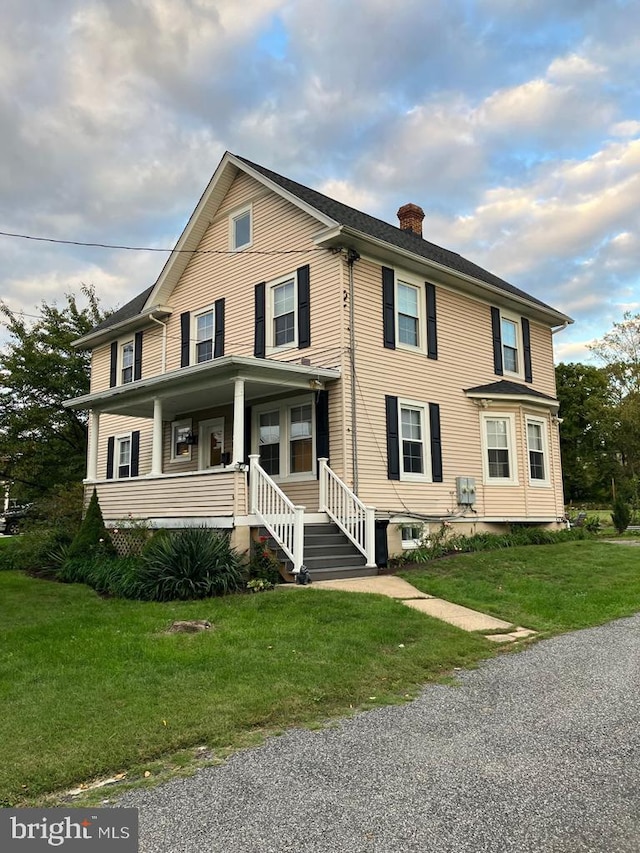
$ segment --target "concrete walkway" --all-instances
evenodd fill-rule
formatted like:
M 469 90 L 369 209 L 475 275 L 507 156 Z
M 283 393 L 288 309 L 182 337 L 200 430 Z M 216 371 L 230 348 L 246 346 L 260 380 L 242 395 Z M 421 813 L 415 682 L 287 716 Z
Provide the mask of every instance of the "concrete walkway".
M 462 606 L 448 602 L 422 592 L 403 579 L 392 575 L 320 581 L 305 587 L 297 585 L 297 589 L 324 589 L 353 592 L 380 594 L 399 600 L 405 605 L 432 617 L 446 622 L 466 631 L 482 633 L 488 640 L 498 643 L 508 643 L 534 636 L 536 632 Z

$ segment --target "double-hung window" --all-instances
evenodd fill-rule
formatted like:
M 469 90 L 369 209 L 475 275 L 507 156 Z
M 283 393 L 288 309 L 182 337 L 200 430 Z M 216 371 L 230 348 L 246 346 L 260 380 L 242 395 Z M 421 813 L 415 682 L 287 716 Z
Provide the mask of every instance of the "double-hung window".
M 192 435 L 192 420 L 184 420 L 182 421 L 176 421 L 171 424 L 171 461 L 191 461 Z
M 117 437 L 115 443 L 116 476 L 118 479 L 131 477 L 131 435 L 126 435 Z
M 424 480 L 429 478 L 427 448 L 429 440 L 427 415 L 425 406 L 401 400 L 398 403 L 400 450 L 400 478 L 408 480 Z
M 512 415 L 484 415 L 483 420 L 483 432 L 485 483 L 496 484 L 517 484 L 517 474 L 515 456 L 515 449 L 514 420 Z
M 506 317 L 501 317 L 501 329 L 503 360 L 503 368 L 506 373 L 519 374 L 520 370 L 519 345 L 519 330 L 518 323 Z
M 313 468 L 312 423 L 312 407 L 310 403 L 294 407 L 289 410 L 289 457 L 290 461 L 289 468 L 290 474 L 300 474 L 310 472 Z
M 273 325 L 272 334 L 273 346 L 278 347 L 295 344 L 296 338 L 296 287 L 295 280 L 291 279 L 274 286 L 271 291 L 272 297 Z
M 134 341 L 130 340 L 122 344 L 120 348 L 121 370 L 121 384 L 127 384 L 133 382 L 134 364 Z
M 529 474 L 530 483 L 533 485 L 547 485 L 549 482 L 547 456 L 547 442 L 546 423 L 544 420 L 536 418 L 527 418 L 526 424 L 527 430 L 527 443 Z
M 214 310 L 210 309 L 195 316 L 195 363 L 201 363 L 212 359 L 214 352 Z
M 420 292 L 418 288 L 398 280 L 396 289 L 397 299 L 397 337 L 398 343 L 417 348 L 421 346 L 420 321 Z
M 240 250 L 251 245 L 252 241 L 252 212 L 250 206 L 237 212 L 230 217 L 230 240 L 232 250 Z

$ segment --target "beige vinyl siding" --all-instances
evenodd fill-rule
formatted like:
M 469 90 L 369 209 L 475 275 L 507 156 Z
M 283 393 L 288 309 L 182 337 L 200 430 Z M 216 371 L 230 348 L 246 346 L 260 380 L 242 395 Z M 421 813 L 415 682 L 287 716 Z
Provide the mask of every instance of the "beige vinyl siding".
M 438 515 L 456 511 L 455 480 L 457 476 L 475 477 L 477 487 L 477 502 L 475 508 L 479 515 L 516 517 L 530 514 L 529 505 L 543 515 L 556 516 L 557 489 L 532 489 L 528 485 L 521 419 L 516 417 L 516 439 L 519 479 L 519 486 L 484 486 L 480 413 L 477 405 L 465 396 L 463 389 L 498 381 L 493 372 L 493 355 L 490 305 L 437 286 L 438 360 L 428 359 L 425 354 L 398 348 L 394 350 L 383 348 L 381 266 L 363 258 L 356 265 L 357 394 L 359 493 L 361 499 L 383 511 L 412 512 Z M 385 394 L 425 404 L 440 404 L 444 483 L 392 481 L 387 478 Z M 553 363 L 549 364 L 549 335 L 539 326 L 532 324 L 532 355 L 535 389 L 553 395 Z M 558 456 L 554 452 L 554 484 L 559 481 Z M 495 410 L 506 411 L 520 409 L 495 402 Z
M 143 330 L 142 363 L 142 378 L 145 379 L 162 373 L 162 343 L 163 331 L 156 323 L 154 325 Z
M 247 203 L 252 202 L 253 228 L 253 242 L 249 250 L 224 254 L 197 254 L 192 258 L 171 297 L 174 312 L 169 321 L 167 370 L 180 368 L 180 314 L 185 311 L 196 312 L 214 304 L 217 299 L 225 298 L 225 355 L 254 356 L 254 286 L 262 282 L 268 283 L 283 276 L 295 273 L 297 268 L 306 264 L 310 265 L 311 331 L 311 347 L 274 353 L 270 357 L 299 363 L 303 357 L 323 366 L 336 366 L 340 360 L 341 335 L 340 328 L 342 306 L 340 259 L 328 251 L 315 249 L 312 239 L 319 229 L 318 222 L 281 197 L 269 192 L 251 178 L 242 174 L 234 181 L 215 219 L 203 237 L 198 249 L 227 253 L 229 249 L 229 212 Z M 262 251 L 303 250 L 294 254 L 251 254 Z
M 101 482 L 97 484 L 98 497 L 105 520 L 116 520 L 128 517 L 129 512 L 133 518 L 183 518 L 226 517 L 246 513 L 244 474 L 233 471 L 224 471 L 182 476 L 167 476 L 155 479 L 145 479 L 139 478 Z
M 108 437 L 117 436 L 139 430 L 140 432 L 139 473 L 140 477 L 149 473 L 151 469 L 152 421 L 147 419 L 108 414 L 104 414 L 100 416 L 99 429 L 98 466 L 98 479 L 106 478 L 107 451 Z
M 91 393 L 101 391 L 109 388 L 110 384 L 110 357 L 111 345 L 107 344 L 92 350 L 91 356 L 91 372 L 90 389 Z
M 305 507 L 305 511 L 309 513 L 318 512 L 319 506 L 319 486 L 317 478 L 312 480 L 291 483 L 283 482 L 279 484 L 282 490 L 295 505 L 301 505 Z

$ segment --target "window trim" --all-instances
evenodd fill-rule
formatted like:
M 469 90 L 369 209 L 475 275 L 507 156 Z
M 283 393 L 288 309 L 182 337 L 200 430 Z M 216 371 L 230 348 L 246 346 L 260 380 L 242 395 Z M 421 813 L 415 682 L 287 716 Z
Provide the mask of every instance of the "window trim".
M 188 429 L 191 433 L 193 432 L 192 419 L 183 419 L 174 421 L 170 424 L 170 439 L 171 443 L 170 450 L 170 457 L 169 461 L 172 463 L 188 462 L 192 462 L 192 446 L 188 444 L 188 454 L 178 456 L 175 452 L 177 443 L 176 437 L 179 429 Z
M 524 344 L 522 332 L 522 320 L 519 316 L 500 309 L 500 322 L 501 350 L 503 374 L 512 377 L 516 377 L 523 380 L 525 375 L 524 352 Z M 507 370 L 505 355 L 505 344 L 503 332 L 503 322 L 505 320 L 513 324 L 515 328 L 516 338 L 516 354 L 518 371 Z
M 429 413 L 429 404 L 418 401 L 398 397 L 397 403 L 398 407 L 398 434 L 400 481 L 415 482 L 433 482 L 432 475 L 431 452 L 431 437 Z M 423 473 L 405 472 L 404 467 L 403 440 L 402 431 L 402 409 L 417 411 L 420 413 Z
M 550 478 L 550 461 L 548 421 L 544 418 L 539 416 L 525 414 L 525 444 L 527 457 L 527 472 L 529 485 L 535 488 L 541 488 L 550 487 L 551 483 Z M 529 432 L 528 428 L 530 423 L 541 426 L 542 452 L 545 477 L 541 479 L 531 477 L 531 466 L 529 438 Z
M 429 540 L 430 534 L 430 526 L 428 523 L 408 522 L 402 522 L 399 524 L 400 530 L 401 546 L 403 550 L 414 550 L 420 546 L 424 542 Z M 405 531 L 416 531 L 420 531 L 421 536 L 410 538 L 404 536 Z
M 317 425 L 315 395 L 311 394 L 304 394 L 299 396 L 275 400 L 252 407 L 251 440 L 252 452 L 259 454 L 259 415 L 278 410 L 280 414 L 280 475 L 270 475 L 275 482 L 291 483 L 303 481 L 316 480 L 317 460 L 316 446 L 317 436 Z M 290 416 L 291 409 L 305 405 L 311 405 L 311 441 L 312 455 L 311 470 L 294 474 L 290 473 L 290 435 L 291 431 Z
M 250 203 L 233 211 L 229 216 L 229 243 L 231 251 L 241 251 L 253 245 L 253 215 L 252 204 Z M 249 215 L 249 238 L 248 242 L 242 244 L 236 245 L 236 222 L 248 213 Z
M 266 355 L 283 352 L 299 348 L 299 337 L 300 333 L 298 287 L 298 273 L 295 269 L 293 272 L 267 283 L 265 313 L 266 333 L 265 337 L 266 349 Z M 275 296 L 275 290 L 279 287 L 293 281 L 294 291 L 294 339 L 282 345 L 276 345 L 274 328 L 275 316 L 274 308 Z
M 131 479 L 132 477 L 131 473 L 133 453 L 132 455 L 133 445 L 133 432 L 126 433 L 122 433 L 114 436 L 113 480 Z M 129 441 L 129 460 L 128 464 L 129 472 L 127 475 L 120 475 L 120 444 L 124 441 Z
M 135 336 L 131 337 L 127 337 L 118 340 L 117 370 L 116 371 L 117 385 L 121 387 L 133 383 L 135 374 Z M 131 352 L 132 356 L 130 368 L 131 372 L 131 379 L 125 382 L 123 379 L 123 371 L 125 370 L 124 361 L 124 348 L 131 344 Z
M 496 412 L 481 413 L 481 434 L 483 477 L 483 485 L 496 486 L 519 486 L 518 463 L 515 423 L 515 413 L 509 412 Z M 508 442 L 507 449 L 509 454 L 510 478 L 490 477 L 488 453 L 489 449 L 487 431 L 487 423 L 494 420 L 505 420 L 509 425 L 506 433 Z
M 396 348 L 414 352 L 427 353 L 426 307 L 426 288 L 424 282 L 417 283 L 409 276 L 404 275 L 400 277 L 396 270 L 394 282 L 394 321 Z M 418 345 L 409 344 L 400 340 L 400 334 L 399 319 L 400 315 L 399 306 L 399 289 L 400 285 L 413 289 L 417 296 L 417 321 Z
M 215 303 L 191 313 L 190 355 L 190 365 L 202 364 L 215 359 L 216 318 L 216 314 Z M 212 317 L 211 358 L 200 362 L 197 359 L 197 348 L 198 344 L 197 335 L 197 322 L 198 318 L 210 313 Z

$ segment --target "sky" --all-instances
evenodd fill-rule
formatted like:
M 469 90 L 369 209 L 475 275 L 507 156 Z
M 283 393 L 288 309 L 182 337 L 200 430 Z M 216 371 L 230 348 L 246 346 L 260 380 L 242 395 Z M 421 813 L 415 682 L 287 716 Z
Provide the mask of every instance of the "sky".
M 640 313 L 640 0 L 395 0 L 184 0 L 3 0 L 0 10 L 0 231 L 71 241 L 168 248 L 174 245 L 225 150 L 232 151 L 395 225 L 398 206 L 412 201 L 425 209 L 424 237 L 459 253 L 574 318 L 575 324 L 555 337 L 557 361 L 590 361 L 589 343 L 603 335 L 625 312 Z M 0 297 L 13 309 L 36 315 L 41 302 L 64 304 L 64 296 L 92 283 L 104 307 L 116 308 L 156 281 L 167 255 L 62 245 L 0 236 Z

